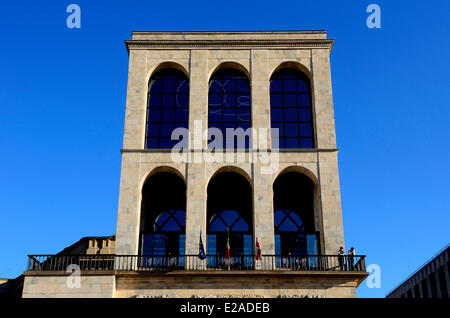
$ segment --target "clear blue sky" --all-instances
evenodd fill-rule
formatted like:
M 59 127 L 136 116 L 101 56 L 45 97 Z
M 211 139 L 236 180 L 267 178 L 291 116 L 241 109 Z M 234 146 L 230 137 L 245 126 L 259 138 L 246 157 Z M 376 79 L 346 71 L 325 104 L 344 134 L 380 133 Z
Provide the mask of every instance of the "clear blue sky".
M 115 234 L 116 225 L 120 168 L 128 60 L 123 40 L 129 39 L 132 30 L 281 30 L 326 29 L 335 42 L 331 56 L 335 114 L 340 168 L 342 203 L 346 244 L 355 247 L 358 253 L 369 255 L 367 262 L 381 265 L 381 289 L 369 289 L 364 282 L 358 290 L 359 297 L 381 297 L 450 240 L 450 170 L 449 43 L 449 1 L 270 1 L 228 1 L 224 2 L 176 1 L 75 1 L 82 9 L 82 26 L 80 30 L 66 28 L 66 7 L 70 1 L 10 1 L 2 3 L 0 14 L 1 51 L 0 58 L 0 277 L 15 277 L 24 270 L 27 254 L 56 253 L 84 236 Z M 368 29 L 366 8 L 372 2 L 381 6 L 382 29 Z

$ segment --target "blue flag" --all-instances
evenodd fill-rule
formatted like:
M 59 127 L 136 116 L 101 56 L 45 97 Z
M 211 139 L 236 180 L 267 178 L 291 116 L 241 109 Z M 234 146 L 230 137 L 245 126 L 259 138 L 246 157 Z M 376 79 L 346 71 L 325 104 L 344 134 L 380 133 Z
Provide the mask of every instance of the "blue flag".
M 199 250 L 199 254 L 198 257 L 202 260 L 206 259 L 206 257 L 203 244 L 202 241 L 202 237 L 200 232 Z

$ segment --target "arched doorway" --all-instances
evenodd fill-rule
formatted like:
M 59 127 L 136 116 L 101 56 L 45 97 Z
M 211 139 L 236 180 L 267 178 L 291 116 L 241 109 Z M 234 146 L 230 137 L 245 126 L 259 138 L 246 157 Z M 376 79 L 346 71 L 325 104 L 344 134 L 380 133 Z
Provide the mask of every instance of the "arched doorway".
M 150 256 L 146 260 L 148 266 L 165 265 L 173 265 L 182 266 L 183 258 L 177 257 L 184 255 L 185 247 L 186 196 L 186 186 L 184 180 L 179 176 L 172 172 L 158 172 L 150 177 L 144 184 L 142 192 L 141 224 L 140 237 L 140 255 Z
M 319 233 L 315 231 L 314 216 L 314 183 L 309 177 L 299 172 L 289 171 L 278 176 L 273 185 L 274 197 L 274 221 L 275 243 L 275 253 L 281 257 L 294 256 L 319 255 Z
M 229 246 L 231 265 L 236 267 L 243 266 L 249 266 L 253 252 L 253 219 L 252 189 L 248 180 L 239 173 L 227 171 L 219 173 L 213 177 L 209 183 L 207 191 L 208 195 L 207 202 L 207 254 L 210 255 L 208 262 L 208 266 L 220 266 L 226 258 L 227 242 L 229 242 Z

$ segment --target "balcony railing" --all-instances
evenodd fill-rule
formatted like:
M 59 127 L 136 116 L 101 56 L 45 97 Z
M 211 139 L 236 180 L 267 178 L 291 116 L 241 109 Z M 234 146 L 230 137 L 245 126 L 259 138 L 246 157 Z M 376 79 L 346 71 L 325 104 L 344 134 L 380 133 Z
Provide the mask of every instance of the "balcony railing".
M 255 271 L 259 270 L 270 271 L 329 271 L 352 272 L 366 272 L 365 255 L 346 256 L 326 255 L 292 256 L 270 255 L 263 255 L 257 259 L 252 255 L 231 256 L 228 260 L 225 256 L 207 255 L 203 261 L 196 255 L 157 256 L 139 255 L 28 255 L 27 271 L 72 271 L 73 266 L 69 269 L 68 265 L 77 265 L 81 271 L 103 271 L 107 270 L 126 271 L 147 271 L 151 272 L 180 270 L 203 271 Z

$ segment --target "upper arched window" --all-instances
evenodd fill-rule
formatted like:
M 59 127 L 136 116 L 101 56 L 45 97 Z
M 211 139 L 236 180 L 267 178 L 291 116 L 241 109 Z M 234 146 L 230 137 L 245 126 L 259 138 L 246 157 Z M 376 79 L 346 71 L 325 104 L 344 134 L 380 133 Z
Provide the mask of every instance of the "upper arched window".
M 148 91 L 148 103 L 147 118 L 146 149 L 170 149 L 179 141 L 175 140 L 171 140 L 172 131 L 176 128 L 181 127 L 188 128 L 189 108 L 189 82 L 187 76 L 179 70 L 173 69 L 162 69 L 154 74 L 150 80 Z
M 232 128 L 233 132 L 237 128 L 242 128 L 244 131 L 251 127 L 251 109 L 250 86 L 249 80 L 245 73 L 236 69 L 229 68 L 225 68 L 214 73 L 209 82 L 208 117 L 208 128 L 217 128 L 221 131 L 223 136 L 222 142 L 222 149 L 229 148 L 242 148 L 249 149 L 250 139 L 249 135 L 241 136 L 227 133 L 227 128 Z
M 306 75 L 297 69 L 289 68 L 284 68 L 277 71 L 272 75 L 270 83 L 270 98 L 271 120 L 271 128 L 279 128 L 279 149 L 285 149 L 314 148 L 312 110 L 310 82 Z M 272 142 L 274 148 L 274 140 Z

